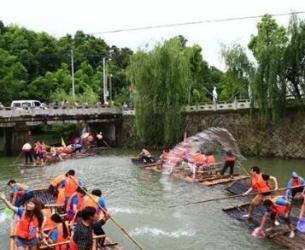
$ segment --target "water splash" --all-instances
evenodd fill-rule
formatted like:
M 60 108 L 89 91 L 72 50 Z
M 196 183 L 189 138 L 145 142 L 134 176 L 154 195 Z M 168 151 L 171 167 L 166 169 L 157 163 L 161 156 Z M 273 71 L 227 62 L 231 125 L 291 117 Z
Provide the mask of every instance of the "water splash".
M 191 237 L 195 235 L 195 232 L 190 230 L 179 230 L 170 232 L 158 228 L 144 227 L 142 228 L 135 228 L 132 232 L 131 230 L 131 235 L 135 236 L 144 235 L 149 235 L 154 237 L 158 237 L 163 236 L 170 238 L 189 237 Z
M 110 207 L 109 210 L 113 214 L 121 213 L 126 214 L 144 214 L 144 211 L 136 209 L 128 208 L 114 207 Z
M 171 173 L 176 165 L 184 159 L 187 159 L 194 153 L 199 150 L 202 150 L 205 154 L 213 153 L 215 154 L 217 152 L 222 154 L 230 149 L 239 159 L 244 159 L 240 152 L 240 150 L 235 139 L 229 131 L 223 128 L 213 127 L 196 134 L 196 135 L 186 138 L 178 144 L 171 150 L 168 158 L 163 165 L 163 169 L 167 172 Z

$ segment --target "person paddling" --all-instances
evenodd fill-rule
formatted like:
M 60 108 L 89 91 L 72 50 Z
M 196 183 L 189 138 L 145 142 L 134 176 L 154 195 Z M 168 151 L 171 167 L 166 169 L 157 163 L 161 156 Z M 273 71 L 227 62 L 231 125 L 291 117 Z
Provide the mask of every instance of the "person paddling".
M 253 166 L 250 171 L 251 179 L 251 186 L 243 195 L 245 196 L 249 194 L 254 189 L 257 193 L 253 200 L 251 201 L 248 214 L 247 214 L 242 217 L 247 218 L 251 218 L 254 208 L 259 205 L 265 200 L 269 198 L 270 198 L 271 192 L 271 188 L 269 183 L 269 179 L 273 181 L 275 186 L 274 190 L 278 190 L 278 183 L 276 178 L 272 176 L 268 175 L 262 174 L 259 167 L 255 166 Z
M 15 206 L 5 198 L 7 197 L 2 193 L 0 193 L 0 199 L 3 200 L 7 207 L 13 211 L 19 218 L 16 228 L 16 245 L 18 250 L 37 250 L 39 240 L 37 235 L 42 233 L 41 232 L 43 220 L 43 215 L 41 211 L 41 204 L 37 199 L 33 198 L 27 201 L 24 208 Z
M 13 179 L 11 179 L 7 184 L 11 189 L 13 194 L 12 197 L 12 204 L 18 207 L 23 206 L 25 203 L 26 202 L 33 197 L 33 191 L 24 184 L 20 183 L 18 183 Z
M 273 199 L 266 199 L 263 203 L 263 207 L 264 205 L 265 212 L 261 221 L 260 228 L 258 229 L 263 230 L 265 224 L 269 216 L 274 226 L 275 225 L 279 225 L 278 219 L 280 215 L 284 215 L 284 219 L 288 226 L 290 230 L 290 233 L 289 238 L 294 238 L 295 236 L 294 230 L 289 216 L 291 209 L 290 203 L 283 197 L 277 197 Z
M 233 155 L 232 151 L 230 150 L 226 152 L 225 162 L 222 170 L 221 171 L 221 175 L 225 175 L 224 174 L 229 167 L 230 169 L 230 174 L 231 178 L 233 178 L 234 168 L 235 164 L 237 160 L 237 157 Z
M 71 195 L 75 193 L 78 187 L 78 184 L 79 182 L 75 175 L 75 170 L 71 169 L 66 173 L 65 184 L 65 192 L 64 190 L 65 198 L 65 207 L 67 203 L 67 202 Z
M 144 163 L 149 163 L 153 162 L 152 156 L 151 154 L 147 149 L 143 148 L 139 154 L 138 156 L 142 158 L 140 159 L 142 159 Z
M 304 187 L 305 183 L 304 179 L 299 176 L 296 172 L 292 172 L 292 176 L 287 185 L 286 198 L 288 201 L 292 202 L 293 198 L 295 197 L 297 193 L 301 193 L 304 191 Z
M 84 205 L 85 200 L 84 198 L 86 194 L 85 190 L 83 190 L 83 188 L 78 187 L 75 193 L 70 196 L 67 202 L 66 209 L 67 216 L 66 214 L 67 221 L 68 220 L 74 222 L 77 216 L 77 213 L 82 210 L 85 206 Z

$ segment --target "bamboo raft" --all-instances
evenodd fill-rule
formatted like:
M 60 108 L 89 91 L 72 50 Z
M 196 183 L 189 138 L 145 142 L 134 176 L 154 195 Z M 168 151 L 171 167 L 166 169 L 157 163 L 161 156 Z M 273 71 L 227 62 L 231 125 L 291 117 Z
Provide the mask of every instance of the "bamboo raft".
M 277 244 L 281 246 L 289 249 L 300 250 L 304 249 L 305 243 L 305 234 L 300 233 L 296 231 L 294 232 L 296 233 L 295 238 L 288 238 L 289 232 L 290 232 L 286 223 L 281 217 L 280 220 L 280 226 L 271 228 L 271 224 L 269 219 L 264 227 L 269 229 L 265 230 L 267 231 L 266 236 Z M 250 220 L 241 217 L 248 212 L 249 207 L 249 203 L 245 203 L 240 205 L 226 208 L 223 208 L 223 211 L 231 217 L 247 225 L 250 230 L 254 229 L 260 225 L 261 219 L 264 213 L 263 206 L 259 206 L 254 210 L 252 219 Z M 298 219 L 299 208 L 298 206 L 294 206 L 291 213 L 291 221 L 295 227 Z
M 24 163 L 18 164 L 19 167 L 25 169 L 32 168 L 36 168 L 48 166 L 52 165 L 61 161 L 63 161 L 75 159 L 80 159 L 89 157 L 97 155 L 100 152 L 109 149 L 108 147 L 97 147 L 99 148 L 94 147 L 93 148 L 87 149 L 86 152 L 79 152 L 65 155 L 61 156 L 62 160 L 58 157 L 53 157 L 51 161 L 46 161 L 45 163 L 41 164 L 37 164 L 33 163 L 27 164 Z
M 33 196 L 45 205 L 45 207 L 54 211 L 54 209 L 61 208 L 63 207 L 63 204 L 56 204 L 55 198 L 47 189 L 43 188 L 39 189 L 34 189 L 33 192 Z M 115 242 L 108 236 L 102 236 L 104 235 L 100 236 L 94 236 L 93 239 L 93 245 L 95 250 L 123 250 L 123 249 L 119 244 Z M 11 221 L 10 227 L 9 244 L 9 250 L 17 250 L 15 239 L 16 232 L 16 218 Z M 55 249 L 56 246 L 69 246 L 70 240 L 69 240 L 55 244 L 49 244 L 48 246 L 41 242 L 39 243 L 38 250 L 42 250 L 46 249 L 48 250 Z M 98 246 L 97 241 L 97 240 L 103 238 L 105 238 L 105 242 L 103 247 Z

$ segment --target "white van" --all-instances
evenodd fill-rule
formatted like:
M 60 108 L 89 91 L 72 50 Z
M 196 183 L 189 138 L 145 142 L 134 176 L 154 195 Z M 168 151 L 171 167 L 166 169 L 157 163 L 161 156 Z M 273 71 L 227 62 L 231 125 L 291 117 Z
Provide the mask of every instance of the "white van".
M 40 101 L 34 100 L 16 100 L 11 103 L 11 108 L 14 109 L 37 109 L 44 108 L 44 107 Z

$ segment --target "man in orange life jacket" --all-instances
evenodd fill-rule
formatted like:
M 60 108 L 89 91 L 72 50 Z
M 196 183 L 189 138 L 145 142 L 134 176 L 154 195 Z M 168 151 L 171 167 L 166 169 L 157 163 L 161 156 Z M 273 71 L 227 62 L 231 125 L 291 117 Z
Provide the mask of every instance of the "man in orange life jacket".
M 59 189 L 65 187 L 66 178 L 68 177 L 68 173 L 64 174 L 66 175 L 60 175 L 56 177 L 52 180 L 48 189 L 50 193 L 51 193 L 56 197 L 57 197 Z
M 288 225 L 290 232 L 289 238 L 294 238 L 295 235 L 291 221 L 289 216 L 291 209 L 290 203 L 283 197 L 277 197 L 273 199 L 266 199 L 263 203 L 265 212 L 261 221 L 260 228 L 262 231 L 269 215 L 273 225 L 279 225 L 279 223 L 277 220 L 280 215 L 283 215 L 285 220 Z
M 78 180 L 75 176 L 75 171 L 73 170 L 69 170 L 66 174 L 65 184 L 64 189 L 65 187 L 64 195 L 65 193 L 65 206 L 70 196 L 75 193 L 79 185 L 79 181 Z
M 305 183 L 304 179 L 299 176 L 298 175 L 296 172 L 292 172 L 292 176 L 289 182 L 288 182 L 286 194 L 286 199 L 291 202 L 294 197 L 295 197 L 297 193 L 301 193 L 304 191 L 304 187 Z
M 67 214 L 67 218 L 69 221 L 73 221 L 76 219 L 77 215 L 77 213 L 83 209 L 85 204 L 85 200 L 84 198 L 86 194 L 84 188 L 82 188 L 78 187 L 75 193 L 70 196 L 67 202 L 66 209 Z
M 277 190 L 278 188 L 278 183 L 276 178 L 272 176 L 266 175 L 261 173 L 259 167 L 255 166 L 253 166 L 250 171 L 251 179 L 251 186 L 243 195 L 245 196 L 251 192 L 254 189 L 257 193 L 253 200 L 252 200 L 249 208 L 249 212 L 248 214 L 243 216 L 245 218 L 251 218 L 254 208 L 259 205 L 266 199 L 270 198 L 271 192 L 271 188 L 268 181 L 271 180 L 274 182 L 275 188 L 273 189 Z
M 9 187 L 10 185 L 13 194 L 12 199 L 12 204 L 18 207 L 20 207 L 24 205 L 26 201 L 27 201 L 33 197 L 33 191 L 26 186 L 26 185 L 21 183 L 17 183 L 15 180 L 11 179 L 7 184 Z
M 233 175 L 235 163 L 237 159 L 237 157 L 233 155 L 232 151 L 230 150 L 226 152 L 225 163 L 223 169 L 221 171 L 221 175 L 225 175 L 224 174 L 229 167 L 230 169 L 230 175 L 232 179 Z

